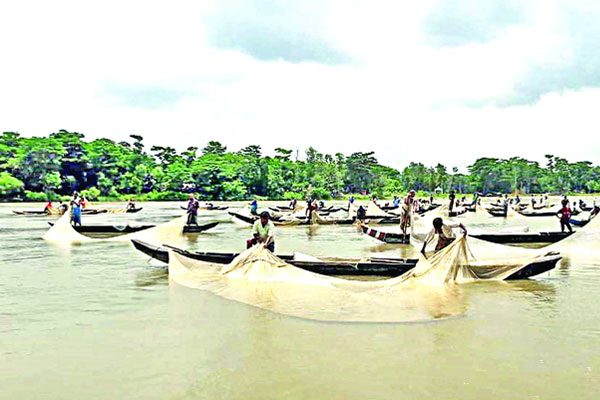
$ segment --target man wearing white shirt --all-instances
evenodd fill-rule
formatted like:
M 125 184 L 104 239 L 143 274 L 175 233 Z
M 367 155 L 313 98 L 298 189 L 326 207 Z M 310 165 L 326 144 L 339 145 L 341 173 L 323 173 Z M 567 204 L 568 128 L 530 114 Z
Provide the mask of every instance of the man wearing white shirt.
M 269 220 L 270 217 L 268 212 L 265 211 L 260 214 L 260 218 L 254 222 L 252 231 L 253 235 L 252 239 L 247 240 L 247 249 L 259 243 L 263 243 L 268 250 L 274 253 L 274 240 L 275 228 L 273 222 Z

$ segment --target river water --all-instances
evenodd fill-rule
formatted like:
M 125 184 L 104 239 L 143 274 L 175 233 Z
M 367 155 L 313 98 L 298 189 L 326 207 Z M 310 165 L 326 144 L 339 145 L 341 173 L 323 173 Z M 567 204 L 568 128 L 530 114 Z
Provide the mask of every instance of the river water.
M 574 251 L 552 271 L 530 280 L 503 282 L 480 282 L 460 286 L 462 314 L 454 318 L 392 324 L 322 322 L 286 316 L 225 299 L 208 292 L 170 285 L 165 266 L 138 252 L 130 244 L 105 242 L 60 246 L 41 240 L 53 217 L 16 217 L 9 211 L 16 208 L 40 208 L 44 205 L 1 204 L 0 211 L 0 399 L 104 399 L 127 398 L 152 399 L 424 399 L 594 399 L 600 396 L 600 256 L 587 245 L 581 257 Z M 340 256 L 409 256 L 413 251 L 410 247 L 382 245 L 349 226 L 284 227 L 277 231 L 277 252 Z M 235 252 L 243 250 L 251 229 L 232 223 L 226 212 L 203 212 L 199 222 L 221 221 L 215 229 L 172 243 L 201 250 Z M 178 203 L 143 203 L 143 211 L 134 215 L 84 216 L 84 223 L 163 222 L 181 214 Z M 500 219 L 472 213 L 461 220 L 467 225 L 492 230 L 527 223 L 534 230 L 557 230 L 558 222 L 554 218 Z

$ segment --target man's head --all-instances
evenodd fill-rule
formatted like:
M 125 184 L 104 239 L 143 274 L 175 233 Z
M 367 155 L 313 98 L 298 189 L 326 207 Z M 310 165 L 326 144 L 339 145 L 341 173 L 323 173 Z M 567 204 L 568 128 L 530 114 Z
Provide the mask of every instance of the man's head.
M 194 194 L 190 193 L 188 197 L 189 200 L 193 200 L 194 198 Z
M 263 211 L 260 215 L 260 219 L 262 224 L 264 225 L 269 221 L 270 217 L 269 213 L 267 211 Z
M 433 224 L 434 228 L 439 229 L 441 229 L 443 222 L 442 218 L 438 217 L 433 220 Z
M 416 194 L 415 190 L 410 190 L 409 195 L 410 197 L 414 197 Z

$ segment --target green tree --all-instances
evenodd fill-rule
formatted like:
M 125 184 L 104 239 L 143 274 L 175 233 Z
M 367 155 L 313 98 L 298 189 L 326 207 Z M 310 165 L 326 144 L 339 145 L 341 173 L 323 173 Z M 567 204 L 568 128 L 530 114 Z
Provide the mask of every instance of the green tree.
M 25 184 L 20 180 L 12 176 L 7 172 L 0 172 L 0 196 L 5 196 L 14 194 L 22 190 Z
M 209 141 L 207 145 L 201 150 L 204 155 L 209 154 L 216 154 L 221 155 L 226 153 L 227 147 L 222 145 L 220 142 L 216 141 Z

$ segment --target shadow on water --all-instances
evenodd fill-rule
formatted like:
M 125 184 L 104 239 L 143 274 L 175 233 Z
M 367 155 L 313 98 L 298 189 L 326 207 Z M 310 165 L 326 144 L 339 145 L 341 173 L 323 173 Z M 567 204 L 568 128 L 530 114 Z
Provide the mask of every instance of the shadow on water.
M 149 269 L 137 273 L 135 279 L 134 283 L 137 288 L 143 288 L 155 286 L 159 285 L 162 286 L 168 286 L 168 268 L 165 266 L 160 266 L 156 267 L 148 266 Z
M 558 275 L 562 278 L 568 278 L 569 276 L 569 271 L 571 267 L 572 263 L 571 262 L 571 258 L 567 255 L 563 255 L 563 256 L 559 263 L 557 268 L 556 269 Z

